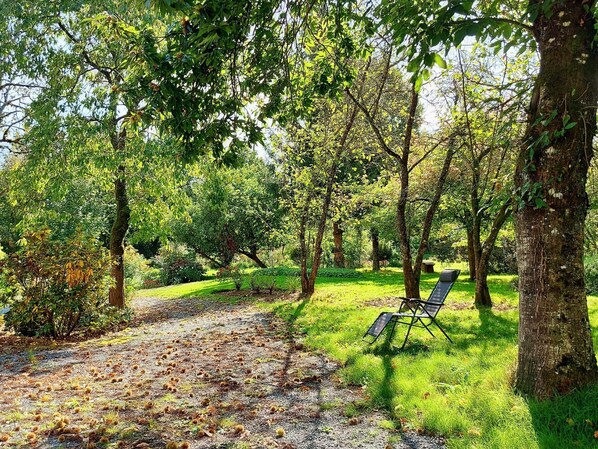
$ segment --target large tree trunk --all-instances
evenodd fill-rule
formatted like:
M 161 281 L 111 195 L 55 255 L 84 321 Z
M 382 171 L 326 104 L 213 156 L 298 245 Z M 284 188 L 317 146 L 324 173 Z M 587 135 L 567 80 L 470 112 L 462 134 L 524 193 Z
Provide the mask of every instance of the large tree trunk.
M 345 262 L 343 248 L 343 233 L 344 231 L 336 220 L 333 224 L 333 228 L 334 250 L 333 254 L 334 258 L 334 264 L 336 268 L 345 268 Z
M 372 249 L 372 271 L 380 271 L 380 267 L 379 244 L 379 232 L 376 228 L 371 228 L 370 235 L 371 233 Z
M 109 292 L 109 304 L 122 309 L 125 305 L 124 261 L 124 241 L 129 227 L 130 215 L 125 177 L 125 170 L 124 166 L 119 166 L 117 175 L 114 182 L 114 190 L 116 206 L 115 217 L 112 228 L 110 238 L 110 253 L 112 264 L 111 273 L 114 283 Z
M 598 99 L 598 50 L 594 43 L 595 23 L 591 13 L 593 2 L 569 1 L 553 2 L 550 18 L 543 13 L 542 2 L 538 2 L 538 16 L 533 25 L 540 52 L 540 70 L 533 93 L 525 144 L 521 150 L 517 166 L 516 183 L 523 203 L 516 214 L 516 236 L 517 240 L 520 294 L 519 350 L 516 383 L 517 390 L 538 398 L 545 398 L 593 383 L 598 379 L 598 370 L 591 337 L 585 288 L 583 259 L 584 225 L 588 204 L 585 187 L 596 124 L 596 106 Z M 567 130 L 567 123 L 577 124 Z

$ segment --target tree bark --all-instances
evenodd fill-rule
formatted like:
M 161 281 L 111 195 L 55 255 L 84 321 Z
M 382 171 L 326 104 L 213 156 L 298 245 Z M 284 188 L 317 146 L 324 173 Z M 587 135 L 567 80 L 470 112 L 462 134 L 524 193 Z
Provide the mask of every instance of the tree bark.
M 257 254 L 257 251 L 253 250 L 249 251 L 245 251 L 239 250 L 239 253 L 243 254 L 254 262 L 261 268 L 267 268 L 267 265 L 261 260 Z
M 338 221 L 334 221 L 333 226 L 334 252 L 334 264 L 336 268 L 345 268 L 345 262 L 343 248 L 343 234 L 344 230 L 339 225 Z
M 585 187 L 592 154 L 592 140 L 595 134 L 598 96 L 598 50 L 595 44 L 595 22 L 591 14 L 594 2 L 569 1 L 553 2 L 549 17 L 543 11 L 541 2 L 535 2 L 539 12 L 533 26 L 540 54 L 540 71 L 532 94 L 525 145 L 521 148 L 516 171 L 516 183 L 520 197 L 520 206 L 516 214 L 516 234 L 520 288 L 519 352 L 515 387 L 523 393 L 539 398 L 546 398 L 558 393 L 564 393 L 598 381 L 598 371 L 591 335 L 585 290 L 583 257 L 584 225 L 588 204 Z M 567 129 L 568 122 L 576 125 Z
M 476 262 L 475 251 L 473 241 L 473 230 L 469 226 L 466 230 L 467 236 L 468 261 L 469 271 L 469 280 L 473 282 L 476 278 Z
M 379 244 L 379 232 L 376 228 L 371 228 L 372 254 L 372 271 L 380 271 L 380 267 Z
M 124 260 L 124 241 L 129 227 L 130 213 L 125 177 L 125 170 L 124 166 L 119 166 L 117 170 L 117 175 L 114 181 L 114 191 L 116 207 L 115 216 L 110 237 L 110 253 L 112 264 L 111 273 L 114 283 L 109 292 L 109 304 L 114 307 L 123 308 L 125 304 Z
M 496 215 L 491 226 L 490 232 L 481 249 L 476 268 L 476 283 L 474 304 L 477 306 L 492 307 L 492 303 L 487 281 L 489 260 L 495 245 L 496 239 L 500 230 L 511 213 L 510 201 L 503 204 Z
M 413 269 L 409 234 L 407 224 L 407 205 L 409 194 L 409 158 L 411 147 L 412 137 L 419 96 L 413 85 L 412 87 L 410 105 L 405 132 L 402 153 L 399 160 L 400 164 L 400 188 L 399 199 L 397 205 L 397 225 L 400 244 L 402 263 L 402 268 L 404 279 L 405 295 L 409 298 L 420 298 L 419 279 L 415 272 L 418 268 Z

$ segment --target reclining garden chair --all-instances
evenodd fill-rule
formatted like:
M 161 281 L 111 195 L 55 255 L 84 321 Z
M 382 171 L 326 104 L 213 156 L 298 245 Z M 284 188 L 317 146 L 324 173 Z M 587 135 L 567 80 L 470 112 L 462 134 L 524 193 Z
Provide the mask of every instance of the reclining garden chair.
M 435 336 L 429 328 L 434 323 L 447 339 L 452 343 L 451 339 L 437 322 L 436 317 L 451 289 L 460 274 L 460 270 L 450 269 L 444 269 L 441 274 L 438 281 L 426 302 L 420 299 L 406 298 L 401 298 L 401 304 L 398 312 L 382 312 L 362 337 L 365 340 L 369 336 L 374 338 L 368 343 L 373 344 L 379 337 L 387 326 L 392 322 L 392 327 L 387 341 L 391 342 L 397 323 L 405 324 L 409 325 L 403 343 L 400 349 L 404 348 L 409 336 L 412 327 L 416 327 L 425 328 L 434 338 Z

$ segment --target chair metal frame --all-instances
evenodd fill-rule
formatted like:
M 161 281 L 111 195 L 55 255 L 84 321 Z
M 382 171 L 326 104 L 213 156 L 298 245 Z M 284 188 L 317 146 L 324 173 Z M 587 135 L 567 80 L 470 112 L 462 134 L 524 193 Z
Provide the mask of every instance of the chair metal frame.
M 433 324 L 437 327 L 448 340 L 453 344 L 452 340 L 438 322 L 436 317 L 443 305 L 460 273 L 460 270 L 449 270 L 456 273 L 452 281 L 442 281 L 442 274 L 430 295 L 428 302 L 420 299 L 400 297 L 401 303 L 398 312 L 382 312 L 361 338 L 366 341 L 368 335 L 375 337 L 369 344 L 376 342 L 388 325 L 392 322 L 392 327 L 388 337 L 388 342 L 392 341 L 397 323 L 409 325 L 400 349 L 404 349 L 411 331 L 412 327 L 424 328 L 432 337 L 437 338 L 429 327 Z M 429 300 L 433 296 L 436 289 L 440 282 L 451 282 L 447 290 L 440 302 L 434 302 Z M 375 334 L 371 332 L 377 326 L 380 321 L 382 328 Z M 435 313 L 430 313 L 425 306 L 431 306 L 435 309 Z

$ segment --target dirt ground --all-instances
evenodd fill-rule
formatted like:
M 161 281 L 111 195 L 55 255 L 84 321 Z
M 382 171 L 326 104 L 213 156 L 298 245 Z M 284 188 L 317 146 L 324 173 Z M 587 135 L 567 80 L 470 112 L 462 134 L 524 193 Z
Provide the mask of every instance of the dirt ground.
M 373 448 L 436 449 L 444 447 L 440 438 L 395 430 L 383 412 L 366 408 L 363 389 L 343 387 L 335 374 L 339 366 L 323 356 L 306 351 L 299 337 L 291 332 L 289 326 L 246 302 L 234 304 L 195 299 L 167 300 L 142 299 L 135 301 L 136 319 L 129 328 L 98 338 L 52 346 L 43 341 L 0 335 L 0 447 L 61 448 L 223 448 L 238 449 L 261 448 Z

